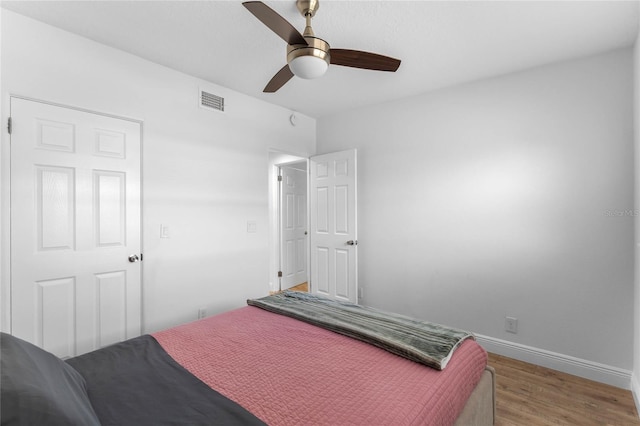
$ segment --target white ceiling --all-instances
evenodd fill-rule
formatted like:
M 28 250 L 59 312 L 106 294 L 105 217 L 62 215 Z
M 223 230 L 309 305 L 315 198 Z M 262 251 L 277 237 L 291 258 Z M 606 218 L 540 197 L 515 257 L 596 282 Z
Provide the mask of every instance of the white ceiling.
M 379 103 L 473 80 L 517 71 L 540 65 L 633 45 L 638 31 L 639 1 L 343 1 L 323 0 L 313 22 L 315 35 L 328 41 L 332 47 L 370 51 L 402 59 L 402 63 L 396 74 L 331 66 L 326 75 L 316 80 L 293 79 L 275 94 L 263 94 L 262 90 L 271 77 L 286 63 L 284 41 L 270 31 L 242 6 L 240 0 L 214 1 L 3 1 L 3 7 L 163 65 L 284 107 L 316 117 L 371 104 Z M 302 32 L 305 23 L 292 1 L 265 1 Z

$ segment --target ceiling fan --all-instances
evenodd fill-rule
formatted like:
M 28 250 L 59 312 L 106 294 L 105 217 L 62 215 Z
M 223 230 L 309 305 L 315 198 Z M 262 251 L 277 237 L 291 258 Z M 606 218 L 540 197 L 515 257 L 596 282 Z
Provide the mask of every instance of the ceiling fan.
M 247 1 L 242 4 L 263 23 L 287 43 L 287 64 L 276 73 L 266 86 L 262 92 L 271 93 L 276 92 L 295 75 L 302 78 L 309 79 L 320 77 L 324 74 L 330 64 L 372 70 L 396 72 L 401 62 L 397 59 L 373 53 L 347 49 L 332 49 L 326 41 L 315 36 L 311 26 L 311 19 L 319 8 L 319 0 L 297 0 L 296 5 L 301 14 L 306 18 L 306 27 L 302 35 L 291 24 L 276 12 L 261 1 Z

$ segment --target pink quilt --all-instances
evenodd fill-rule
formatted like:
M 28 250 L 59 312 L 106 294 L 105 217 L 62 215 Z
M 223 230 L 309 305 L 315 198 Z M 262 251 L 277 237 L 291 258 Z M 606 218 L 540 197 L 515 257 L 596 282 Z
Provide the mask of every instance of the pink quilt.
M 445 370 L 439 371 L 405 359 L 370 345 L 294 319 L 249 306 L 153 334 L 166 351 L 178 362 L 211 387 L 239 404 L 270 425 L 450 425 L 454 423 L 470 394 L 480 379 L 487 360 L 486 352 L 473 340 L 467 340 L 457 349 Z

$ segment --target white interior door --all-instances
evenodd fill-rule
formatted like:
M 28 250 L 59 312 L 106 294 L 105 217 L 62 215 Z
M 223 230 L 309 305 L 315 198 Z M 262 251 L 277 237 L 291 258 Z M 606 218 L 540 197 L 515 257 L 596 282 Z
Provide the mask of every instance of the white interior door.
M 281 237 L 280 248 L 281 270 L 282 274 L 280 288 L 284 290 L 303 283 L 307 281 L 307 237 L 307 180 L 306 163 L 304 168 L 293 165 L 280 167 L 280 223 Z
M 48 350 L 61 357 L 74 356 L 141 334 L 141 263 L 128 261 L 129 255 L 141 256 L 140 207 L 140 156 L 141 134 L 140 123 L 18 98 L 11 98 L 12 129 L 11 140 L 11 330 L 13 334 Z
M 310 157 L 310 249 L 311 291 L 329 297 L 357 303 L 357 188 L 356 149 Z

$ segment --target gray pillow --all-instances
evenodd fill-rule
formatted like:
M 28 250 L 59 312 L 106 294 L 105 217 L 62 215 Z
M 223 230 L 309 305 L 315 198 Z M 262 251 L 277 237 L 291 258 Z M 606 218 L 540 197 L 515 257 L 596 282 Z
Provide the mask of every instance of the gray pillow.
M 88 426 L 100 424 L 87 395 L 84 378 L 72 367 L 54 355 L 32 344 L 5 333 L 0 333 L 0 401 L 1 411 L 0 416 L 2 426 L 9 425 L 77 425 Z

